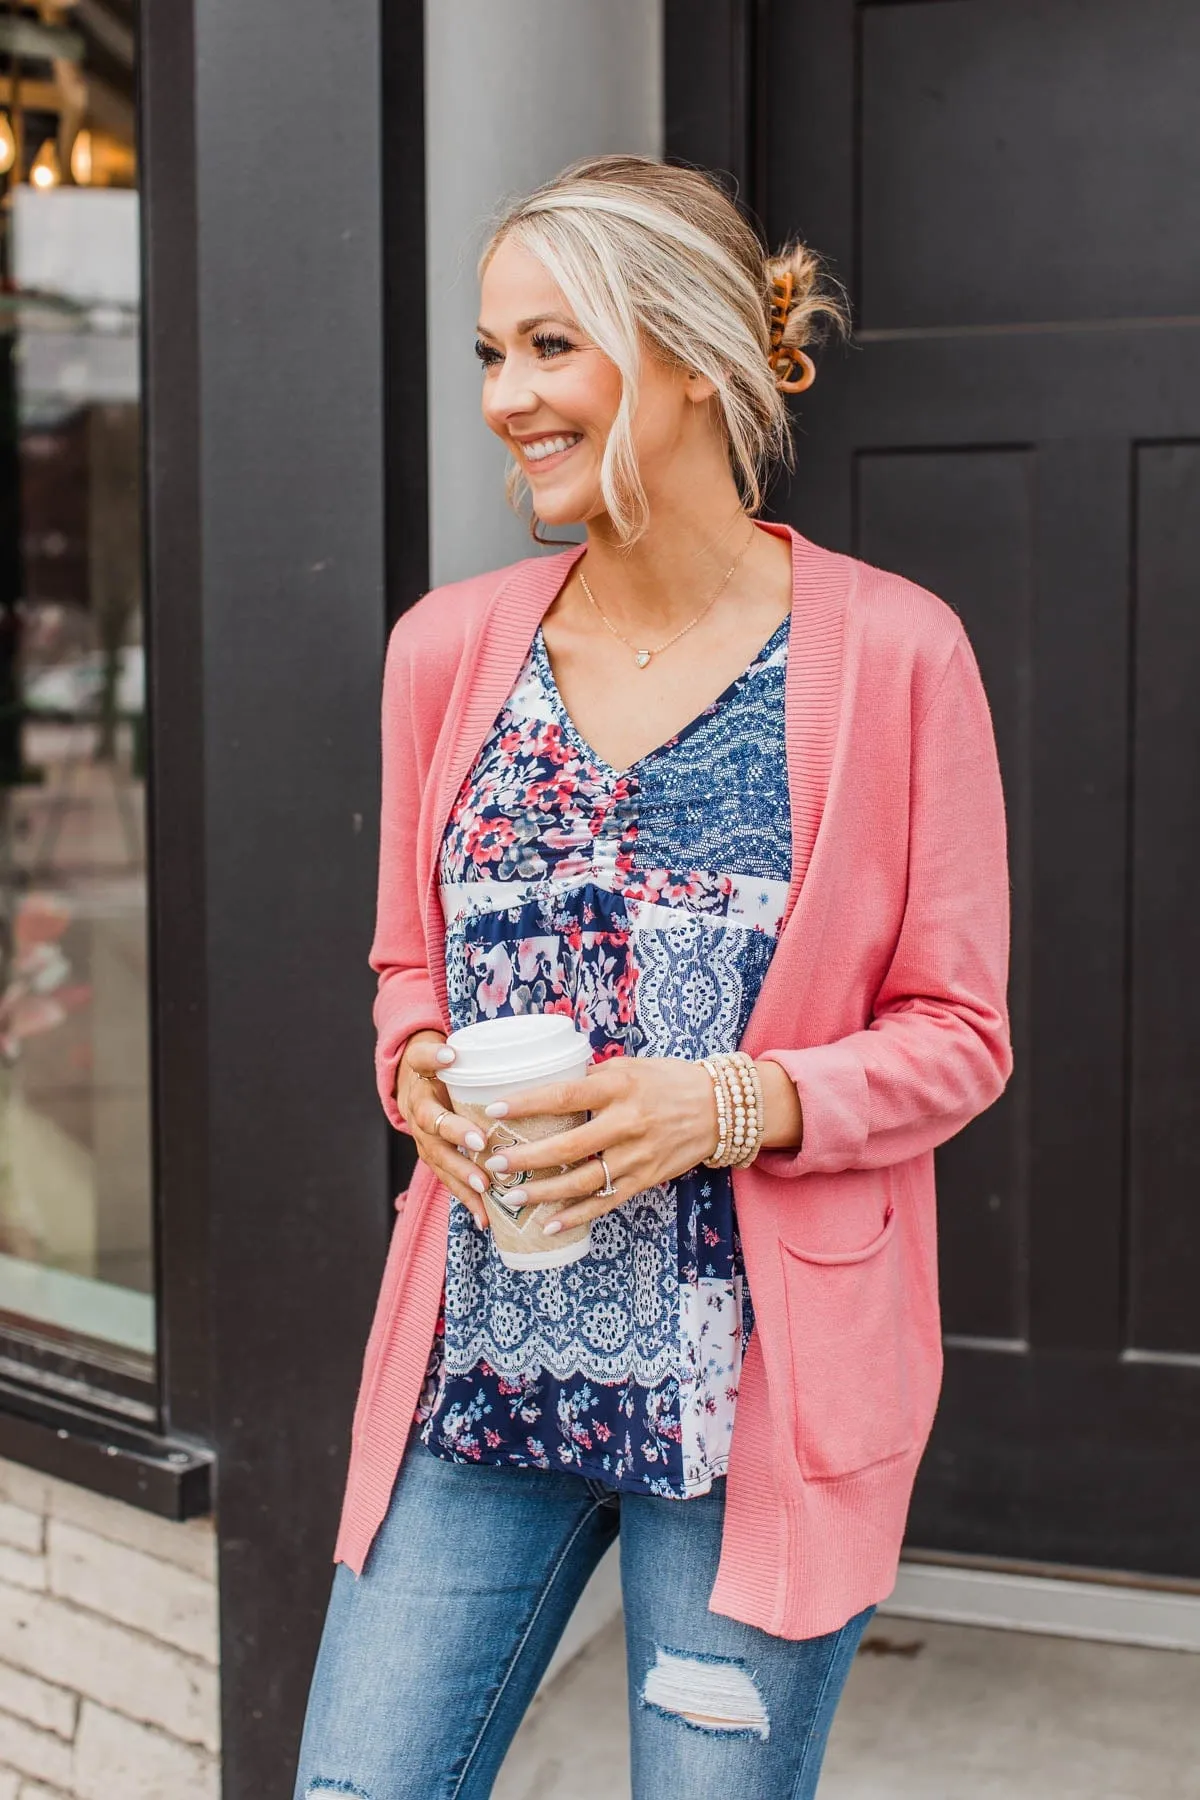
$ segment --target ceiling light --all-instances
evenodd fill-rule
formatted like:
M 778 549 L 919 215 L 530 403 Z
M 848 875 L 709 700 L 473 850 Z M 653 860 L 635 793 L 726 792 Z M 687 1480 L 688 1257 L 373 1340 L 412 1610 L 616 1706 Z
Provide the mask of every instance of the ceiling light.
M 48 138 L 41 146 L 31 166 L 29 180 L 32 185 L 41 190 L 47 190 L 59 186 L 63 177 L 56 143 L 53 138 Z
M 92 132 L 85 127 L 77 133 L 72 148 L 70 158 L 70 168 L 73 181 L 80 186 L 90 185 L 93 178 L 94 164 Z
M 8 173 L 13 167 L 17 157 L 17 143 L 10 117 L 6 111 L 0 110 L 0 174 Z

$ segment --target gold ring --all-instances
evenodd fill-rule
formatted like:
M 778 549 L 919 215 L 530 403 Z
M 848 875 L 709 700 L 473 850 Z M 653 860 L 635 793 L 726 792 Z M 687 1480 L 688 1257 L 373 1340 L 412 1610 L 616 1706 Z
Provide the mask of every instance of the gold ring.
M 593 1197 L 609 1197 L 616 1192 L 606 1159 L 603 1155 L 597 1155 L 596 1159 L 600 1164 L 605 1176 L 605 1186 L 595 1192 Z
M 432 1131 L 434 1135 L 440 1135 L 440 1127 L 443 1120 L 447 1117 L 452 1115 L 452 1109 L 447 1108 L 443 1108 L 437 1116 L 433 1124 Z

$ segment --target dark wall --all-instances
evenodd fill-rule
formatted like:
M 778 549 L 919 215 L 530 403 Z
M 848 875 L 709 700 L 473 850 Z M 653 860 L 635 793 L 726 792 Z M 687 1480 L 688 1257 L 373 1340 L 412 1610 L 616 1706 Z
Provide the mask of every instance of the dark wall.
M 378 813 L 378 699 L 391 577 L 399 607 L 425 586 L 424 400 L 420 385 L 383 351 L 385 305 L 405 342 L 424 341 L 421 8 L 390 3 L 384 43 L 378 0 L 212 0 L 148 10 L 144 65 L 148 257 L 150 601 L 161 761 L 156 777 L 158 1049 L 163 1258 L 182 1295 L 174 1355 L 190 1379 L 189 1419 L 217 1448 L 225 1787 L 229 1800 L 290 1796 L 296 1740 L 326 1596 L 355 1384 L 390 1223 L 389 1135 L 373 1093 L 370 970 Z M 384 436 L 389 414 L 399 421 L 385 498 Z M 209 1272 L 201 1287 L 185 1278 L 190 1259 Z

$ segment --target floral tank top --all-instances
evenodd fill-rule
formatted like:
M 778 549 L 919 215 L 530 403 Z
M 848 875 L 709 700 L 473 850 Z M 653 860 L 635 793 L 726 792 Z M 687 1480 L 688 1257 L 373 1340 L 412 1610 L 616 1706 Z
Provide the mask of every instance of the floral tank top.
M 609 765 L 580 737 L 560 699 L 541 631 L 460 792 L 444 837 L 440 865 L 450 1015 L 454 1028 L 504 1014 L 554 1010 L 571 1015 L 600 1060 L 617 1055 L 697 1058 L 738 1047 L 773 952 L 791 874 L 791 832 L 784 735 L 786 619 L 743 674 L 681 732 L 621 772 Z M 418 1416 L 424 1443 L 443 1458 L 577 1472 L 621 1489 L 685 1498 L 706 1492 L 727 1465 L 742 1359 L 752 1320 L 728 1171 L 700 1167 L 626 1201 L 593 1223 L 589 1255 L 560 1269 L 509 1270 L 461 1203 L 452 1201 L 444 1301 Z

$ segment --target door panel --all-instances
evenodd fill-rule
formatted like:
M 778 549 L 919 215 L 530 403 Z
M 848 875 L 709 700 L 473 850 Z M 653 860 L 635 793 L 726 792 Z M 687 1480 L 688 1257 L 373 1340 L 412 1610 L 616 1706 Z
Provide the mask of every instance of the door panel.
M 1009 811 L 1014 909 L 1012 1003 L 1017 1070 L 1003 1101 L 938 1154 L 947 1363 L 945 1394 L 914 1502 L 909 1538 L 927 1549 L 1200 1577 L 1200 1225 L 1200 1011 L 1196 999 L 1200 930 L 1200 330 L 1200 138 L 1192 128 L 1200 74 L 1200 10 L 1189 0 L 768 0 L 757 8 L 756 207 L 774 244 L 798 233 L 831 258 L 855 305 L 857 348 L 823 353 L 817 386 L 800 401 L 797 465 L 775 508 L 812 538 L 920 580 L 958 609 L 976 647 L 995 718 Z
M 1180 248 L 1200 241 L 1200 135 L 1185 129 L 1200 96 L 1200 43 L 1193 0 L 927 0 L 912 4 L 868 4 L 861 9 L 861 322 L 865 327 L 973 326 L 1041 320 L 1099 320 L 1192 313 L 1200 306 L 1200 260 Z M 1149 205 L 1148 172 L 1157 176 Z
M 1130 1273 L 1128 1343 L 1141 1350 L 1200 1356 L 1200 1105 L 1196 1086 L 1200 1065 L 1200 628 L 1200 444 L 1140 445 L 1136 462 L 1136 681 L 1134 715 L 1134 837 L 1132 879 L 1132 939 L 1133 961 L 1131 1070 Z

